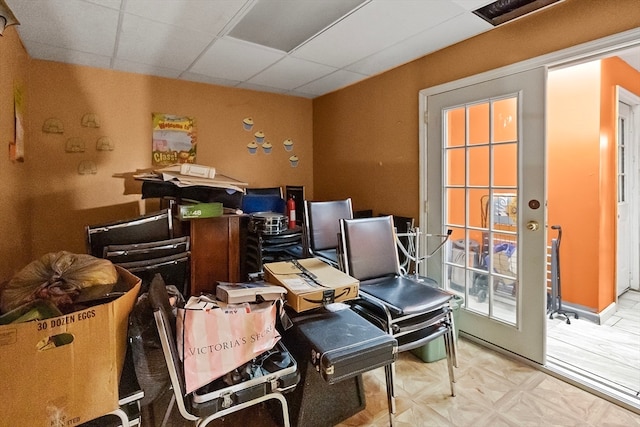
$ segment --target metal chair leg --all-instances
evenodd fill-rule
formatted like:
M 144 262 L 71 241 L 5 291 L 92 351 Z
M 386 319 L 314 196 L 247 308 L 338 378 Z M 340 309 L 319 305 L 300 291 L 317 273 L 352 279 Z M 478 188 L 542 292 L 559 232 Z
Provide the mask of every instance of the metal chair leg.
M 392 367 L 393 363 L 391 364 L 385 365 L 385 379 L 388 405 L 389 419 L 390 426 L 394 426 L 395 402 L 393 383 Z
M 454 365 L 453 358 L 454 360 L 453 349 L 453 344 L 454 338 L 452 333 L 450 329 L 444 335 L 444 339 L 445 349 L 449 374 L 451 393 L 452 396 L 455 397 L 455 385 L 454 387 L 455 380 Z

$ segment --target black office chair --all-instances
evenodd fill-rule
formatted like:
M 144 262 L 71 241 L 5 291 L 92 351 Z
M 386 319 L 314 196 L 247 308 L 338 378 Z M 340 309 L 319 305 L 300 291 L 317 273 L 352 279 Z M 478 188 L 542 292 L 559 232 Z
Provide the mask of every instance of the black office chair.
M 244 389 L 242 383 L 227 387 L 219 393 L 214 394 L 210 400 L 202 402 L 194 402 L 193 393 L 185 393 L 185 381 L 181 362 L 175 338 L 176 334 L 175 316 L 169 303 L 169 297 L 165 287 L 158 281 L 154 281 L 150 287 L 149 296 L 155 319 L 173 391 L 172 401 L 165 416 L 165 422 L 175 401 L 184 420 L 195 421 L 196 426 L 205 426 L 215 419 L 220 418 L 232 413 L 271 399 L 277 399 L 281 404 L 284 427 L 289 427 L 288 403 L 282 393 L 295 387 L 297 383 L 285 386 L 270 376 L 261 377 L 259 386 L 244 390 L 247 401 L 237 402 L 237 392 Z M 226 395 L 223 391 L 229 391 Z
M 359 298 L 351 302 L 352 309 L 384 330 L 397 339 L 399 352 L 420 347 L 440 336 L 444 337 L 452 396 L 455 396 L 453 366 L 457 364 L 455 352 L 453 319 L 450 301 L 453 295 L 437 288 L 436 282 L 428 278 L 401 275 L 392 215 L 381 217 L 346 219 L 340 219 L 340 235 L 342 263 L 346 273 L 360 280 Z M 389 371 L 391 387 L 394 388 L 394 367 Z
M 160 211 L 144 215 L 139 216 L 135 218 L 117 221 L 103 224 L 85 226 L 87 253 L 97 257 L 102 258 L 104 255 L 104 247 L 113 244 L 129 244 L 150 242 L 169 239 L 173 238 L 173 223 L 171 211 L 168 208 Z
M 304 207 L 304 222 L 305 242 L 306 250 L 309 255 L 316 257 L 326 262 L 336 268 L 340 268 L 340 258 L 337 253 L 339 245 L 338 237 L 339 229 L 339 220 L 344 218 L 349 219 L 353 218 L 352 200 L 348 198 L 343 200 L 323 201 L 311 201 L 305 200 Z

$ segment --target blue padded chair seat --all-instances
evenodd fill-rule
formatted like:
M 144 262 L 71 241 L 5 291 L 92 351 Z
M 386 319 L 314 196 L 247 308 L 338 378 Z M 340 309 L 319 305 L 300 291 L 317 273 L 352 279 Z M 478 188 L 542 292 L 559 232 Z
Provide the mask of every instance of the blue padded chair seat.
M 360 291 L 373 297 L 383 301 L 388 304 L 389 310 L 394 317 L 401 316 L 405 316 L 428 312 L 436 309 L 449 301 L 453 296 L 435 287 L 437 284 L 434 280 L 427 278 L 422 278 L 423 282 L 418 282 L 406 276 L 394 276 L 396 275 L 373 279 L 360 282 Z

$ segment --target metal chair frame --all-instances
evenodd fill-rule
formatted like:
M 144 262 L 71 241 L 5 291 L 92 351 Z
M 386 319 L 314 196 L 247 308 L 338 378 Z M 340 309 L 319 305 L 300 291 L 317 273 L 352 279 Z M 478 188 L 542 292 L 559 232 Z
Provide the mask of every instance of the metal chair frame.
M 453 319 L 451 303 L 452 295 L 438 288 L 434 280 L 425 277 L 417 278 L 401 274 L 392 215 L 368 218 L 340 219 L 340 250 L 344 272 L 360 280 L 359 299 L 351 302 L 352 308 L 398 340 L 398 352 L 417 348 L 441 336 L 444 340 L 451 391 L 451 395 L 455 396 L 455 377 L 453 368 L 457 365 Z M 410 292 L 413 297 L 409 304 L 417 304 L 417 307 L 403 306 L 399 293 L 403 290 Z M 391 395 L 395 397 L 395 364 L 392 364 L 387 380 L 392 390 Z M 427 299 L 421 303 L 414 300 L 423 293 Z M 389 301 L 380 296 L 387 296 L 392 289 L 395 294 Z M 359 238 L 367 238 L 360 242 L 354 242 Z

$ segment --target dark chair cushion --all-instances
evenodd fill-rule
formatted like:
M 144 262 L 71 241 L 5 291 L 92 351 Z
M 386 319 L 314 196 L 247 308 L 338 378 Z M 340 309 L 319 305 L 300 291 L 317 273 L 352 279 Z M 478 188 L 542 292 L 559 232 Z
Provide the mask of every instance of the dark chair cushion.
M 437 288 L 437 284 L 434 280 L 427 278 L 421 278 L 424 282 L 419 282 L 407 276 L 388 276 L 360 282 L 360 292 L 370 295 L 386 303 L 390 311 L 394 317 L 423 313 L 435 310 L 448 302 L 452 297 L 452 295 Z

